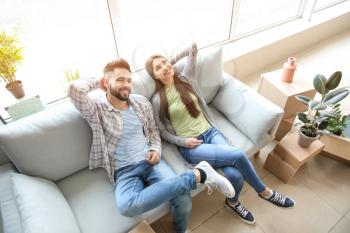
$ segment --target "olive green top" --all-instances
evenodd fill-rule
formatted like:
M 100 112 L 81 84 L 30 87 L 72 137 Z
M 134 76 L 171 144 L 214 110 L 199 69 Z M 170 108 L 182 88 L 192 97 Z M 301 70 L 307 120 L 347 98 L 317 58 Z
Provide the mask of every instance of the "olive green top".
M 206 131 L 211 127 L 210 125 L 204 116 L 199 106 L 197 97 L 190 92 L 190 95 L 195 104 L 196 108 L 200 110 L 200 115 L 196 118 L 192 117 L 184 104 L 181 99 L 180 94 L 176 89 L 174 85 L 171 87 L 166 89 L 166 94 L 168 102 L 169 110 L 169 115 L 171 123 L 175 131 L 177 136 L 186 137 L 197 137 Z

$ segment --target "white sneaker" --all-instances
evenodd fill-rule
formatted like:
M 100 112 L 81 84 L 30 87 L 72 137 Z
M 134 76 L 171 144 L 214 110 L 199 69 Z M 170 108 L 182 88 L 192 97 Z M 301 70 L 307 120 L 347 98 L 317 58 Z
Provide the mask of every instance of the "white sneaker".
M 204 161 L 202 161 L 197 165 L 194 167 L 200 169 L 205 172 L 207 177 L 204 183 L 208 188 L 208 192 L 209 196 L 211 194 L 213 189 L 217 189 L 225 195 L 226 197 L 231 198 L 235 196 L 235 191 L 232 185 L 227 178 L 226 178 L 215 171 L 208 162 Z

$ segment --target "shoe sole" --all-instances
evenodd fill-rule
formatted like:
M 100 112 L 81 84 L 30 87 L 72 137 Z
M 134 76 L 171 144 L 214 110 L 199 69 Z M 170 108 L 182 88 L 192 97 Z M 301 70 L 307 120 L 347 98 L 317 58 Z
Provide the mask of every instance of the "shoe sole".
M 233 193 L 233 195 L 231 196 L 227 196 L 225 197 L 232 198 L 235 196 L 235 191 L 232 185 L 227 178 L 226 178 L 222 176 L 218 173 L 216 174 L 220 176 L 220 179 L 222 179 L 227 187 L 231 187 L 232 188 L 231 193 Z M 216 172 L 215 169 L 214 171 Z
M 232 210 L 230 206 L 228 206 L 225 202 L 225 207 L 229 209 L 229 210 L 232 214 L 233 215 L 237 216 L 239 219 L 249 225 L 255 225 L 256 223 L 255 218 L 254 216 L 254 220 L 253 222 L 251 221 L 246 220 L 239 215 L 233 210 Z

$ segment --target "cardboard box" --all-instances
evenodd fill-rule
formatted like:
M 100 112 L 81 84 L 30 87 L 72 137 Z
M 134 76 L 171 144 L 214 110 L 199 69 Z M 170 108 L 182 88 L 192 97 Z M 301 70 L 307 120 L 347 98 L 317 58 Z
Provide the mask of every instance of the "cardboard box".
M 335 135 L 321 135 L 320 139 L 325 145 L 323 152 L 327 152 L 322 154 L 324 154 L 343 163 L 350 164 L 350 138 L 337 136 Z
M 275 140 L 280 141 L 292 128 L 293 127 L 296 116 L 295 114 L 294 116 L 287 118 L 283 119 L 278 127 L 277 132 L 276 130 Z
M 155 232 L 148 223 L 145 220 L 141 222 L 137 225 L 130 231 L 127 233 L 155 233 Z
M 324 147 L 324 145 L 319 139 L 314 142 L 307 148 L 300 147 L 297 142 L 298 138 L 298 131 L 294 131 L 289 133 L 277 144 L 275 148 L 268 156 L 263 167 L 269 171 L 284 182 L 288 182 L 294 175 L 302 165 L 314 156 L 320 153 Z
M 287 83 L 281 80 L 282 69 L 276 71 L 262 74 L 261 79 L 258 90 L 259 93 L 283 109 L 284 113 L 283 118 L 287 118 L 296 115 L 297 112 L 305 112 L 308 108 L 307 106 L 299 101 L 294 97 L 297 95 L 301 95 L 309 97 L 313 99 L 316 93 L 311 80 L 301 76 L 299 71 L 295 73 L 294 77 L 293 82 Z
M 290 181 L 290 180 L 298 170 L 295 169 L 286 162 L 278 155 L 274 152 L 272 151 L 268 156 L 264 165 L 264 168 L 269 171 L 274 175 L 284 182 L 286 183 Z
M 297 169 L 308 160 L 314 156 L 320 153 L 324 147 L 324 144 L 319 140 L 314 141 L 309 147 L 305 148 L 302 147 L 298 145 L 297 140 L 298 140 L 299 132 L 297 131 L 293 131 L 295 132 L 288 133 L 277 145 L 274 150 L 274 152 L 275 152 L 281 156 L 281 158 L 294 168 Z

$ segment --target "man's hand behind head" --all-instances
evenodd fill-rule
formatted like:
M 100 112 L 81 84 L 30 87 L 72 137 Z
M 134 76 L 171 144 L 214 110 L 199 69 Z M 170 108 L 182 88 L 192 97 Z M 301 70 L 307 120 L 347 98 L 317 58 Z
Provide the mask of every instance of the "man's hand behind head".
M 105 81 L 107 78 L 105 76 L 101 78 L 99 82 L 100 82 L 100 89 L 101 89 L 105 92 L 107 92 L 107 87 L 105 85 L 106 81 Z

